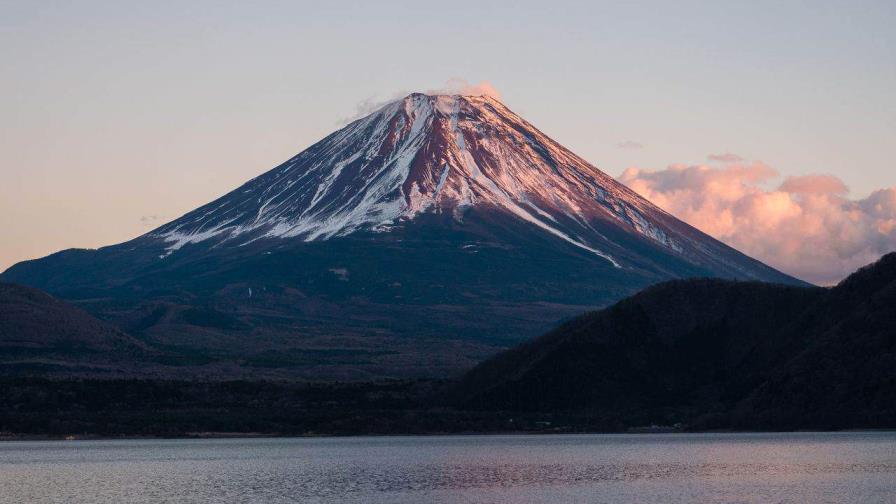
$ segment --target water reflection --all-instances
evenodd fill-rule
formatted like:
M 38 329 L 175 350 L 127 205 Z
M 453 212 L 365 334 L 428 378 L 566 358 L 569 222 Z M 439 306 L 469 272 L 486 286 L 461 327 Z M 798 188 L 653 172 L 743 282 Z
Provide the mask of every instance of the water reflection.
M 531 503 L 538 502 L 893 502 L 896 491 L 896 433 L 843 433 L 839 434 L 570 436 L 503 436 L 304 439 L 57 442 L 0 443 L 0 502 L 356 502 L 361 503 L 486 502 Z

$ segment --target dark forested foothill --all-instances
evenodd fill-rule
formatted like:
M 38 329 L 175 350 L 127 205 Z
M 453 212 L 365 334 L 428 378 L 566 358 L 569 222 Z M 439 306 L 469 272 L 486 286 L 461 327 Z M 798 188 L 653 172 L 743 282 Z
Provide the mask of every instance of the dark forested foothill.
M 234 368 L 215 367 L 215 355 L 185 355 L 154 347 L 37 291 L 7 287 L 0 351 L 0 436 L 181 436 L 232 433 L 275 435 L 417 434 L 475 432 L 562 432 L 664 430 L 756 430 L 896 428 L 896 254 L 889 254 L 830 289 L 708 279 L 679 280 L 657 285 L 601 311 L 585 314 L 534 340 L 492 357 L 454 381 L 429 379 L 328 382 L 226 377 Z M 251 364 L 263 370 L 290 364 L 296 356 L 271 354 L 266 362 Z M 176 378 L 177 371 L 209 368 L 219 374 Z
M 299 436 L 371 434 L 380 435 L 522 431 L 553 431 L 552 415 L 530 414 L 515 416 L 492 412 L 468 412 L 445 407 L 437 401 L 443 382 L 421 380 L 368 383 L 337 383 L 315 384 L 287 382 L 249 381 L 200 382 L 175 380 L 0 378 L 0 439 L 47 437 L 108 437 L 131 436 L 165 437 L 241 435 L 282 435 Z M 580 425 L 580 430 L 607 430 L 614 427 L 605 425 L 587 426 L 575 418 L 562 421 L 562 425 Z
M 582 316 L 537 339 L 489 359 L 467 374 L 455 388 L 455 404 L 472 410 L 573 411 L 668 423 L 682 422 L 694 428 L 789 429 L 808 428 L 896 427 L 896 254 L 889 254 L 873 265 L 865 267 L 831 289 L 703 279 L 675 281 L 652 287 L 607 309 Z

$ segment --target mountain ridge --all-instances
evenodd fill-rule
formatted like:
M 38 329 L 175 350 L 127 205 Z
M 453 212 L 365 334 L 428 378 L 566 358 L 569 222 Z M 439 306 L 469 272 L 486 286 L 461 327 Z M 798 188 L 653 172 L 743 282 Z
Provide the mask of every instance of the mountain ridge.
M 485 361 L 465 375 L 453 393 L 459 407 L 490 410 L 557 412 L 584 412 L 608 418 L 639 417 L 643 421 L 669 425 L 683 421 L 695 428 L 737 428 L 790 429 L 800 427 L 836 428 L 852 425 L 889 425 L 896 418 L 894 360 L 896 353 L 896 253 L 889 253 L 873 264 L 862 268 L 832 288 L 807 288 L 713 279 L 677 280 L 655 285 L 604 310 L 583 315 L 542 336 Z

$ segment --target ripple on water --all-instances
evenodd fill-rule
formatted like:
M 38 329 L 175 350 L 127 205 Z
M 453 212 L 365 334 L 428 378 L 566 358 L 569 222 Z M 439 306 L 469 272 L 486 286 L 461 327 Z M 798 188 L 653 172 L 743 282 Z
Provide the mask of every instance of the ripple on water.
M 42 502 L 152 503 L 306 502 L 410 503 L 429 502 L 488 502 L 505 503 L 566 502 L 665 502 L 784 502 L 896 503 L 896 433 L 831 433 L 827 434 L 741 434 L 414 437 L 294 439 L 162 440 L 51 442 L 13 442 L 0 444 L 0 499 L 1 503 Z

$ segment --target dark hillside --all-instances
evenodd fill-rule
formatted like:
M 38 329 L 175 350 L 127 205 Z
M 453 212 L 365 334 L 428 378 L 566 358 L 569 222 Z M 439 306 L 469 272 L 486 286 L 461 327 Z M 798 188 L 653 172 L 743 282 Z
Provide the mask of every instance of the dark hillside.
M 896 254 L 888 254 L 877 263 L 860 270 L 833 289 L 805 288 L 756 283 L 709 280 L 673 281 L 652 287 L 607 309 L 584 315 L 537 339 L 491 358 L 465 375 L 454 392 L 454 401 L 464 408 L 536 412 L 583 412 L 609 418 L 634 418 L 649 422 L 683 421 L 699 427 L 788 428 L 895 425 L 896 410 Z
M 0 366 L 19 365 L 38 362 L 53 362 L 57 367 L 78 363 L 121 361 L 133 360 L 151 353 L 143 343 L 109 324 L 99 320 L 86 312 L 36 289 L 8 283 L 0 283 Z

